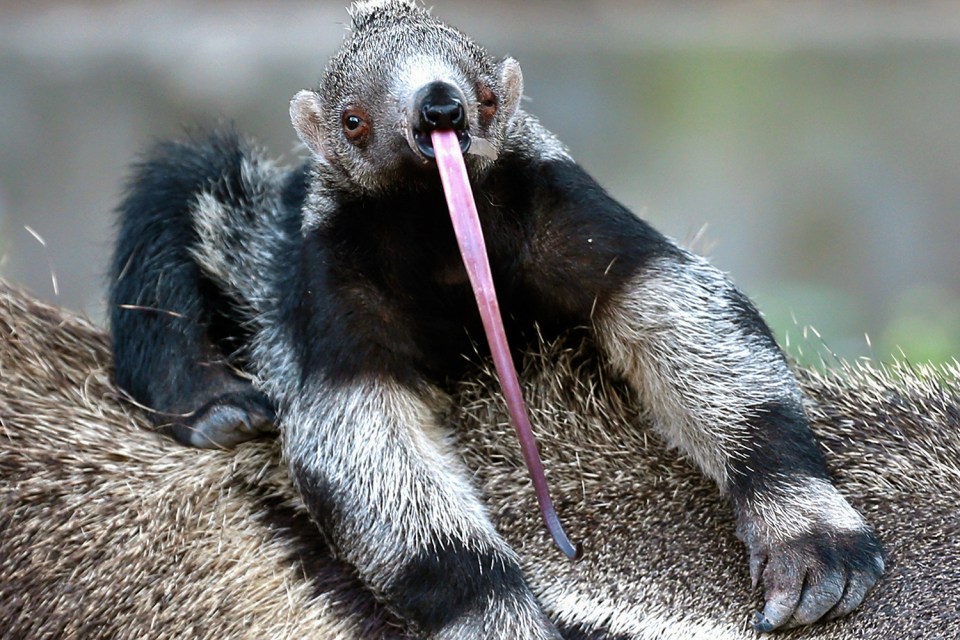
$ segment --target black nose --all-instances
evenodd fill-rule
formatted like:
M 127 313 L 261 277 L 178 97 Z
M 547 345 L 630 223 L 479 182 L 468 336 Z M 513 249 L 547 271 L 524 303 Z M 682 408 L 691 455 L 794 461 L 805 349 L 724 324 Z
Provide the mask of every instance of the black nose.
M 415 102 L 418 108 L 419 117 L 418 128 L 421 132 L 429 134 L 435 130 L 448 129 L 459 131 L 466 129 L 467 123 L 462 101 L 456 88 L 445 82 L 437 81 L 425 86 L 419 91 Z

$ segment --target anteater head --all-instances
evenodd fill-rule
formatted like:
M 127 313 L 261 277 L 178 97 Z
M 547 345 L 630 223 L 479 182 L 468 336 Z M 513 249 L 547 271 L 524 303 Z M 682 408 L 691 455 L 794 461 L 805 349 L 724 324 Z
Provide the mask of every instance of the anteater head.
M 441 22 L 415 0 L 364 0 L 351 6 L 352 25 L 341 47 L 331 60 L 317 89 L 300 91 L 291 102 L 291 118 L 299 136 L 320 163 L 327 165 L 348 188 L 377 193 L 389 191 L 401 185 L 419 185 L 427 167 L 431 177 L 436 175 L 430 133 L 439 128 L 455 130 L 468 157 L 468 167 L 476 179 L 489 168 L 503 148 L 511 123 L 516 115 L 522 92 L 522 76 L 518 63 L 512 58 L 495 59 L 462 32 Z

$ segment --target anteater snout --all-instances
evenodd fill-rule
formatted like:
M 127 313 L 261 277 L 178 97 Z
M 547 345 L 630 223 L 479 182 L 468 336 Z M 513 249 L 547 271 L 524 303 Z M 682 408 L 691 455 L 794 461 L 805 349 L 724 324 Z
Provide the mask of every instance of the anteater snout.
M 462 95 L 458 88 L 446 82 L 436 81 L 426 85 L 419 90 L 415 98 L 415 102 L 419 119 L 417 128 L 425 134 L 429 134 L 436 130 L 449 129 L 460 131 L 465 130 L 467 126 L 467 121 Z
M 471 137 L 468 130 L 469 123 L 465 106 L 466 100 L 461 90 L 455 84 L 440 80 L 435 80 L 422 86 L 414 95 L 411 113 L 410 145 L 424 158 L 431 159 L 435 157 L 431 136 L 435 130 L 454 130 L 460 142 L 462 152 L 466 153 L 471 145 Z

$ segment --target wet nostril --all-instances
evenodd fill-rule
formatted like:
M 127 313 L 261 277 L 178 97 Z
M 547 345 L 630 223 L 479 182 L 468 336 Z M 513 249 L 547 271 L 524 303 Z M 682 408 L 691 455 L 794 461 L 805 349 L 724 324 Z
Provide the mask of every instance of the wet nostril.
M 464 100 L 460 91 L 456 86 L 444 81 L 436 81 L 428 84 L 419 89 L 414 100 L 414 112 L 417 120 L 414 126 L 423 133 L 429 134 L 436 130 L 443 129 L 452 129 L 460 131 L 466 130 L 468 117 L 464 107 Z
M 451 115 L 451 123 L 454 129 L 461 129 L 466 125 L 465 114 L 463 107 L 460 103 L 457 103 Z
M 443 104 L 425 104 L 421 111 L 421 124 L 423 129 L 428 132 L 439 129 L 462 129 L 465 123 L 465 114 L 462 105 L 458 102 L 452 102 Z

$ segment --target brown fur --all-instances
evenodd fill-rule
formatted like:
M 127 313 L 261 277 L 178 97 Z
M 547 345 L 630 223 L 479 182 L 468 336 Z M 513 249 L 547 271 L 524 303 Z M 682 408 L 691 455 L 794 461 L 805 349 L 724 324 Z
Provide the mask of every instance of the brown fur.
M 42 304 L 0 282 L 0 621 L 5 638 L 383 638 L 403 635 L 392 617 L 365 592 L 348 567 L 333 560 L 294 497 L 273 441 L 254 442 L 233 451 L 190 450 L 150 431 L 141 412 L 111 386 L 109 348 L 102 332 L 83 320 Z M 517 446 L 491 377 L 461 390 L 451 419 L 461 451 L 477 475 L 498 528 L 521 556 L 533 589 L 568 637 L 653 638 L 756 638 L 747 625 L 761 594 L 750 591 L 743 546 L 735 539 L 731 511 L 708 480 L 644 428 L 632 397 L 574 350 L 551 347 L 529 359 L 551 358 L 550 372 L 532 380 L 527 366 L 526 390 L 558 509 L 572 537 L 585 542 L 586 558 L 576 565 L 562 558 L 544 533 Z M 829 373 L 800 372 L 814 425 L 840 489 L 876 528 L 888 551 L 886 576 L 859 609 L 842 620 L 778 634 L 781 638 L 960 638 L 960 384 L 957 371 L 857 363 Z

